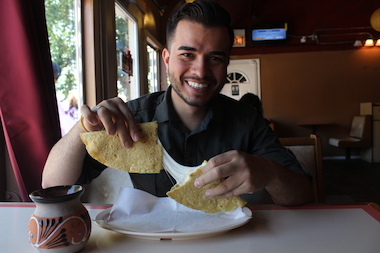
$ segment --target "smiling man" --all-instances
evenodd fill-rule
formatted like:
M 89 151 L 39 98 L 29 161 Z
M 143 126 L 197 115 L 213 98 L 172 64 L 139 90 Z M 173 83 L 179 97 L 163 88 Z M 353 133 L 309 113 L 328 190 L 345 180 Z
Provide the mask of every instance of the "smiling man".
M 103 101 L 96 107 L 92 109 L 85 105 L 81 109 L 83 127 L 90 131 L 105 129 L 109 135 L 118 134 L 123 145 L 127 148 L 135 141 L 140 141 L 141 135 L 137 123 L 158 121 L 158 135 L 163 146 L 178 163 L 188 166 L 200 165 L 204 160 L 208 160 L 201 176 L 195 180 L 194 187 L 200 187 L 219 179 L 226 179 L 217 186 L 205 192 L 208 197 L 218 196 L 225 197 L 241 195 L 251 203 L 276 203 L 284 205 L 294 205 L 312 201 L 313 193 L 310 173 L 303 170 L 292 153 L 280 145 L 276 135 L 257 111 L 249 106 L 220 94 L 226 79 L 229 56 L 233 41 L 233 31 L 231 27 L 229 13 L 213 1 L 196 1 L 186 4 L 170 18 L 167 28 L 167 47 L 162 54 L 171 83 L 167 90 L 143 96 L 138 99 L 124 103 L 120 98 L 114 98 Z M 73 183 L 85 184 L 101 173 L 105 166 L 94 161 L 86 152 L 84 144 L 80 141 L 79 134 L 84 131 L 80 122 L 54 146 L 48 158 L 43 175 L 43 187 Z M 144 190 L 157 196 L 165 196 L 175 182 L 162 170 L 158 175 L 131 174 L 134 187 Z
M 229 62 L 229 54 L 231 47 L 230 43 L 225 43 L 226 38 L 228 38 L 228 32 L 226 27 L 206 27 L 199 23 L 193 21 L 183 20 L 178 23 L 177 28 L 169 41 L 168 48 L 163 50 L 163 57 L 170 79 L 173 90 L 172 97 L 173 104 L 175 109 L 185 126 L 192 130 L 202 121 L 208 109 L 211 99 L 218 94 L 223 87 L 225 83 L 227 72 L 227 66 Z M 187 117 L 190 112 L 194 117 Z

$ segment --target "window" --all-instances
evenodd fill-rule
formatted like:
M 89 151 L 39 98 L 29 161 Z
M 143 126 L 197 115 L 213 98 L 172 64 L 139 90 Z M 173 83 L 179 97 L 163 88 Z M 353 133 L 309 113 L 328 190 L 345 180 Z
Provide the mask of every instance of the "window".
M 116 43 L 117 64 L 118 72 L 117 80 L 118 96 L 120 97 L 125 101 L 137 98 L 140 95 L 138 83 L 139 78 L 138 73 L 137 54 L 138 56 L 137 37 L 137 26 L 136 22 L 132 16 L 117 3 L 115 5 Z
M 227 77 L 227 81 L 229 81 L 226 83 L 247 83 L 247 79 L 244 75 L 244 74 L 237 72 L 230 72 L 232 73 L 228 73 Z
M 56 91 L 62 134 L 63 135 L 68 132 L 78 119 L 78 106 L 83 103 L 81 64 L 80 45 L 81 45 L 80 36 L 80 10 L 80 0 L 45 0 L 46 16 L 49 39 L 51 51 L 52 61 L 59 66 L 55 68 L 60 74 L 56 81 Z
M 148 84 L 149 92 L 151 93 L 155 92 L 159 90 L 159 80 L 158 73 L 159 69 L 158 64 L 158 53 L 156 49 L 152 46 L 148 44 L 147 46 L 148 58 Z

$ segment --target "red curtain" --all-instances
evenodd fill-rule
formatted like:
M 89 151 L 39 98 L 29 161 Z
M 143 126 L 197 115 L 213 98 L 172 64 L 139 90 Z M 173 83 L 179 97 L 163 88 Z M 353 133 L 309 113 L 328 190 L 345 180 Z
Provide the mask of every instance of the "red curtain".
M 0 115 L 4 131 L 5 140 L 14 173 L 23 201 L 30 201 L 28 194 L 32 191 L 41 188 L 41 175 L 48 154 L 53 145 L 60 137 L 60 131 L 51 58 L 50 55 L 43 0 L 0 0 Z

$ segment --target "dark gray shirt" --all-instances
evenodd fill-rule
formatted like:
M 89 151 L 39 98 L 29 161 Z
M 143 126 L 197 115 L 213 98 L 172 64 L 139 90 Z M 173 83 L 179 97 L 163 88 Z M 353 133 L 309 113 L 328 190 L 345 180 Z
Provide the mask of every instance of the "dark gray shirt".
M 230 150 L 236 150 L 271 159 L 291 170 L 304 174 L 308 174 L 301 167 L 292 153 L 280 144 L 276 135 L 262 117 L 254 108 L 220 94 L 213 99 L 209 110 L 203 121 L 191 132 L 183 126 L 172 105 L 170 94 L 172 90 L 170 86 L 166 92 L 159 92 L 143 96 L 135 100 L 127 102 L 138 123 L 157 121 L 158 125 L 158 136 L 163 146 L 167 151 L 178 163 L 188 166 L 199 166 L 203 161 Z M 173 178 L 169 177 L 164 170 L 159 175 L 130 174 L 135 188 L 141 189 L 157 196 L 165 196 L 175 182 Z M 84 168 L 78 183 L 88 183 L 106 167 L 98 163 L 87 155 L 84 162 Z M 248 197 L 256 199 L 248 202 L 255 202 L 266 203 L 271 202 L 268 194 L 263 190 Z

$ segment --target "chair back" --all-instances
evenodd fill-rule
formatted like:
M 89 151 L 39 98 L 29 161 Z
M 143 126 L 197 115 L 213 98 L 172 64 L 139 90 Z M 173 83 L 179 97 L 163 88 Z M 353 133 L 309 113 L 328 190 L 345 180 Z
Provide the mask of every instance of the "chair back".
M 365 140 L 367 139 L 371 139 L 371 116 L 369 115 L 363 115 L 359 116 L 354 116 L 352 122 L 350 133 L 350 137 L 358 138 L 361 139 Z
M 302 166 L 307 168 L 311 172 L 313 177 L 314 199 L 316 203 L 324 203 L 324 189 L 323 170 L 323 166 L 321 146 L 321 141 L 319 136 L 312 134 L 311 133 L 310 137 L 300 137 L 278 138 L 282 145 L 292 151 Z

